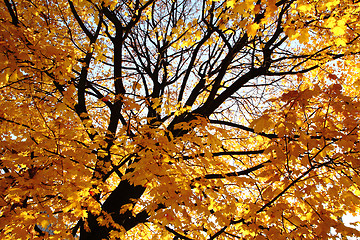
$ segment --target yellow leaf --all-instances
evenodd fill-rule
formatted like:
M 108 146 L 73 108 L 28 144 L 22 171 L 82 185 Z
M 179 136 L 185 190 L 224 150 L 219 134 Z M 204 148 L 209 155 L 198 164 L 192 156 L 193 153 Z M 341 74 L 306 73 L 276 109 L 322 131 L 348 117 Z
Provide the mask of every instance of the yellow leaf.
M 296 38 L 298 39 L 300 43 L 307 43 L 309 40 L 309 36 L 310 36 L 307 29 L 302 29 L 298 37 Z
M 335 39 L 335 42 L 336 46 L 346 46 L 347 43 L 345 39 L 343 38 L 339 38 Z
M 228 0 L 226 3 L 227 7 L 233 8 L 236 2 L 235 0 Z
M 267 129 L 274 124 L 272 122 L 270 119 L 270 116 L 268 115 L 264 115 L 259 118 L 253 121 L 250 125 L 250 127 L 253 127 L 255 132 L 258 133 L 260 133 Z
M 335 36 L 345 35 L 343 34 L 345 34 L 346 26 L 337 26 L 331 29 L 331 30 Z
M 260 25 L 256 23 L 254 23 L 247 26 L 247 32 L 249 36 L 255 36 L 257 31 L 260 27 Z

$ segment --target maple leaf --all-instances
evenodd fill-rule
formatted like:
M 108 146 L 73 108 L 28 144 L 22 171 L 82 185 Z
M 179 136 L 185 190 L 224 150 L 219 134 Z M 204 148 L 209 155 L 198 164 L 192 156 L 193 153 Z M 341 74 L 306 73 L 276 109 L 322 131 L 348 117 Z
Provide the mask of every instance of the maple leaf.
M 331 30 L 334 34 L 336 36 L 344 35 L 345 33 L 345 28 L 342 26 L 337 26 L 331 29 Z
M 269 115 L 264 115 L 259 118 L 253 121 L 250 125 L 250 127 L 253 127 L 255 132 L 258 133 L 264 132 L 266 130 L 270 127 L 271 127 L 272 123 Z
M 249 37 L 250 36 L 255 36 L 257 31 L 259 28 L 260 27 L 259 24 L 255 23 L 252 23 L 254 24 L 250 24 L 247 28 Z

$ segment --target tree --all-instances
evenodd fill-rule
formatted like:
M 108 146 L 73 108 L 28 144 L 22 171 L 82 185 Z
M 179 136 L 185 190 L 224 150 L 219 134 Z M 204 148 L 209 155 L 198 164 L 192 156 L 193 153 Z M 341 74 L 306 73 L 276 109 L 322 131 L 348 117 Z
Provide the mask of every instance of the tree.
M 340 236 L 360 236 L 360 232 L 343 224 L 340 218 L 347 213 L 358 214 L 360 209 L 359 142 L 360 105 L 359 98 L 360 1 L 307 0 L 202 0 L 133 0 L 113 1 L 79 0 L 55 1 L 5 0 L 1 2 L 0 58 L 1 91 L 0 110 L 0 168 L 0 235 L 2 239 L 72 239 L 295 239 L 334 239 Z

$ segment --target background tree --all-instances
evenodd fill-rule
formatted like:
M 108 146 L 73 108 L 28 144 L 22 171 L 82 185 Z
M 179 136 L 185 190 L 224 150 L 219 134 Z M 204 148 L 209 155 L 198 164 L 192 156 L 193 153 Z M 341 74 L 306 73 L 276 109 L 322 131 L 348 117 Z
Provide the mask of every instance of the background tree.
M 0 235 L 2 239 L 53 238 L 112 239 L 334 239 L 338 236 L 360 236 L 359 232 L 343 225 L 341 218 L 345 213 L 357 214 L 359 210 L 359 149 L 359 65 L 360 3 L 356 1 L 251 0 L 189 0 L 57 1 L 5 0 L 0 3 L 0 76 L 1 85 L 0 118 L 1 179 L 0 184 Z

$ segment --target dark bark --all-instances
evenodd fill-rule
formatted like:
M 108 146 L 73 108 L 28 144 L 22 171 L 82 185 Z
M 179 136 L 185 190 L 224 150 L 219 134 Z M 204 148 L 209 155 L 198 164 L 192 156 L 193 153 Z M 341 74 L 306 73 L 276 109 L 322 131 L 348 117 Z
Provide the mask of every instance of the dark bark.
M 131 211 L 127 211 L 123 214 L 119 214 L 121 207 L 126 204 L 131 203 L 131 199 L 138 199 L 144 192 L 145 188 L 141 186 L 135 186 L 131 184 L 127 181 L 123 179 L 118 186 L 110 195 L 102 206 L 102 210 L 107 213 L 111 215 L 114 221 L 122 226 L 125 230 L 129 230 L 134 227 L 138 224 L 146 221 L 148 215 L 144 212 L 139 213 L 137 216 L 133 217 Z M 94 214 L 89 214 L 87 221 L 91 231 L 87 232 L 83 226 L 81 227 L 80 234 L 80 240 L 91 240 L 108 239 L 111 230 L 120 230 L 110 226 L 100 226 L 96 219 L 98 216 L 92 215 Z

